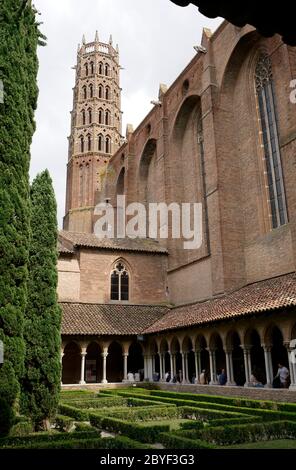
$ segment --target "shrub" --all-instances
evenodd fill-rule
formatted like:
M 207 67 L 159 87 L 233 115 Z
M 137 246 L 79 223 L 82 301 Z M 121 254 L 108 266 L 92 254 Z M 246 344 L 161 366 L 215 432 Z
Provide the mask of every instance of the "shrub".
M 57 415 L 55 419 L 55 428 L 63 432 L 68 432 L 73 428 L 74 424 L 74 419 L 68 416 L 61 415 Z
M 79 409 L 69 405 L 64 404 L 60 404 L 58 408 L 60 414 L 61 414 L 72 417 L 78 421 L 88 421 L 89 419 L 89 412 L 84 410 Z
M 14 420 L 14 415 L 12 409 L 6 400 L 0 399 L 0 436 L 4 436 L 8 434 Z
M 17 423 L 13 425 L 10 431 L 9 436 L 12 437 L 24 436 L 28 435 L 33 432 L 33 425 L 31 421 L 27 420 L 22 420 Z
M 136 424 L 126 421 L 121 420 L 117 418 L 110 418 L 90 413 L 90 421 L 92 425 L 100 429 L 110 430 L 116 432 L 124 434 L 133 439 L 139 440 L 142 442 L 148 442 L 150 443 L 155 442 L 160 433 L 169 431 L 169 425 L 161 425 L 147 426 Z
M 157 407 L 153 407 L 149 406 L 147 407 L 139 407 L 135 409 L 131 408 L 109 409 L 103 410 L 98 414 L 106 414 L 107 412 L 108 417 L 113 417 L 130 421 L 148 421 L 153 420 L 159 418 L 174 418 L 178 417 L 180 413 L 175 406 L 165 407 L 167 406 Z
M 85 399 L 65 400 L 61 403 L 82 409 L 93 408 L 109 408 L 111 407 L 124 405 L 128 403 L 128 399 L 127 398 L 119 397 L 112 397 L 108 398 L 99 398 Z
M 168 449 L 210 449 L 214 447 L 214 446 L 204 441 L 197 439 L 194 440 L 177 434 L 178 433 L 171 432 L 169 433 L 161 433 L 159 437 L 159 441 Z

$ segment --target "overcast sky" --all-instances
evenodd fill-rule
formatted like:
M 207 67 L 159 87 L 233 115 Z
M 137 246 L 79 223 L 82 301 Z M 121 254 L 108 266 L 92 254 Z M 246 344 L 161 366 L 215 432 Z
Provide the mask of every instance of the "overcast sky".
M 44 23 L 39 27 L 47 39 L 47 46 L 39 48 L 38 52 L 40 64 L 38 79 L 39 89 L 39 98 L 36 116 L 37 129 L 33 139 L 31 167 L 31 178 L 47 167 L 53 178 L 58 205 L 58 220 L 61 228 L 64 211 L 67 152 L 67 137 L 70 131 L 70 111 L 72 107 L 72 88 L 74 84 L 74 67 L 76 60 L 77 46 L 85 33 L 87 43 L 93 41 L 96 29 L 98 29 L 100 41 L 107 42 L 112 33 L 114 44 L 118 43 L 120 50 L 120 62 L 124 69 L 121 74 L 123 125 L 123 135 L 125 135 L 126 123 L 132 123 L 135 129 L 151 108 L 150 100 L 157 99 L 159 83 L 171 84 L 195 54 L 193 45 L 200 43 L 203 26 L 215 30 L 222 19 L 211 20 L 200 15 L 196 7 L 191 6 L 184 8 L 179 7 L 167 0 L 34 0 L 34 4 L 41 15 L 38 19 Z

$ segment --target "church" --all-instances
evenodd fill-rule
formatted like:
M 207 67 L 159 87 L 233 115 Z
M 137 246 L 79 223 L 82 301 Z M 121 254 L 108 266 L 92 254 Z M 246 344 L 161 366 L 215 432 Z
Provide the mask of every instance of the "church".
M 296 108 L 291 99 L 291 80 L 296 77 L 296 48 L 284 44 L 279 36 L 264 38 L 251 26 L 239 28 L 224 21 L 214 33 L 204 28 L 200 46 L 192 60 L 169 87 L 160 83 L 158 99 L 149 113 L 135 130 L 129 123 L 124 137 L 121 130 L 122 122 L 119 50 L 110 37 L 109 43 L 101 42 L 98 33 L 90 44 L 84 39 L 78 49 L 67 166 L 66 206 L 63 230 L 59 232 L 58 294 L 62 312 L 62 383 L 74 385 L 126 382 L 132 373 L 135 380 L 164 382 L 168 378 L 178 377 L 182 384 L 196 383 L 204 369 L 209 385 L 217 385 L 217 376 L 224 368 L 227 378 L 226 387 L 249 386 L 252 374 L 268 389 L 280 363 L 290 370 L 289 390 L 296 390 L 296 365 L 291 340 L 296 338 Z M 104 203 L 112 206 L 118 217 L 121 209 L 117 204 L 118 196 L 124 196 L 128 204 L 201 204 L 201 242 L 197 248 L 184 249 L 184 236 L 157 236 L 99 238 L 95 232 L 98 204 Z M 168 216 L 166 228 L 171 228 L 172 222 Z

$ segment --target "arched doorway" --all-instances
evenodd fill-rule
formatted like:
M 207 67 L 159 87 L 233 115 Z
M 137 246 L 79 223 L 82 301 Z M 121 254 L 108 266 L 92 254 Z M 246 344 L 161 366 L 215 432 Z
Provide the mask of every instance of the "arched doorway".
M 266 374 L 265 365 L 264 352 L 261 343 L 260 337 L 257 331 L 254 329 L 250 330 L 246 336 L 246 344 L 251 344 L 251 365 L 252 369 L 251 372 L 259 382 L 266 385 Z
M 107 382 L 122 382 L 123 378 L 123 364 L 122 347 L 118 342 L 114 341 L 110 345 L 108 349 L 107 364 Z
M 87 349 L 87 353 L 85 361 L 85 379 L 86 383 L 97 383 L 101 382 L 102 378 L 102 358 L 101 354 L 102 352 L 100 346 L 95 342 L 93 342 L 88 345 Z
M 281 331 L 278 327 L 274 325 L 270 330 L 267 337 L 267 341 L 269 341 L 272 347 L 271 350 L 273 373 L 274 377 L 276 375 L 278 368 L 278 364 L 285 365 L 289 370 L 288 355 L 287 349 L 283 343 L 283 336 Z
M 199 366 L 200 372 L 205 371 L 205 373 L 207 384 L 210 380 L 210 370 L 209 353 L 207 349 L 207 343 L 205 338 L 202 334 L 197 337 L 196 344 L 196 351 L 199 352 L 199 359 L 200 363 Z
M 183 341 L 182 347 L 182 351 L 187 354 L 186 355 L 187 366 L 186 375 L 187 381 L 190 383 L 195 383 L 196 374 L 195 367 L 195 355 L 193 351 L 193 346 L 191 338 L 187 336 Z
M 225 353 L 223 347 L 222 339 L 218 333 L 213 333 L 210 340 L 209 344 L 209 348 L 213 353 L 213 375 L 210 381 L 214 384 L 218 382 L 218 377 L 222 370 L 223 369 L 224 369 L 226 373 L 226 362 Z
M 170 351 L 172 355 L 173 361 L 173 377 L 171 378 L 173 381 L 177 380 L 178 382 L 182 382 L 184 373 L 182 365 L 182 357 L 180 351 L 180 345 L 179 341 L 177 337 L 174 337 L 171 342 L 170 347 Z M 169 371 L 172 368 L 170 367 Z
M 68 343 L 64 349 L 64 354 L 62 362 L 62 384 L 74 384 L 79 383 L 81 374 L 81 351 L 80 347 L 75 341 Z
M 246 382 L 244 364 L 244 359 L 243 350 L 241 347 L 241 341 L 239 335 L 236 331 L 232 331 L 228 333 L 226 342 L 228 347 L 232 352 L 233 379 L 236 385 L 240 386 L 244 386 L 245 382 Z
M 137 342 L 135 342 L 130 345 L 129 349 L 128 362 L 127 360 L 128 368 L 128 373 L 131 372 L 134 374 L 139 374 L 139 379 L 142 380 L 144 379 L 144 362 L 143 353 L 141 345 Z

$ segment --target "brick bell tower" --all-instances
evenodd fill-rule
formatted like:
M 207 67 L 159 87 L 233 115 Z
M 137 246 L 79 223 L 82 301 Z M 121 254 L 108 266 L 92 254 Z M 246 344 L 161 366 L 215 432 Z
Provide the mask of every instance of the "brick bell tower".
M 71 133 L 69 138 L 69 150 L 67 167 L 66 202 L 64 225 L 64 230 L 89 233 L 93 232 L 93 213 L 95 205 L 100 201 L 103 187 L 103 181 L 109 159 L 114 154 L 121 144 L 122 139 L 121 132 L 121 90 L 119 82 L 120 71 L 118 46 L 113 47 L 111 35 L 108 43 L 101 43 L 96 31 L 95 41 L 87 44 L 83 35 L 82 46 L 78 45 L 75 86 L 73 92 L 73 109 L 71 113 Z

